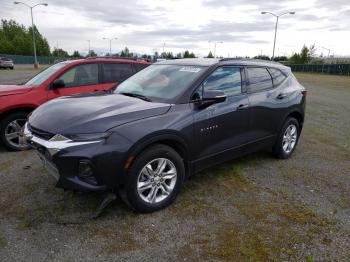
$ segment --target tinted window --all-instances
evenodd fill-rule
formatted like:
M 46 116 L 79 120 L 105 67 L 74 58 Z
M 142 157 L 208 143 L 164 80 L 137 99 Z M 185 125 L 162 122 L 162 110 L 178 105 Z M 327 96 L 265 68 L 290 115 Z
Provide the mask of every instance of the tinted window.
M 207 79 L 204 83 L 203 86 L 204 86 L 204 90 L 220 90 L 224 92 L 225 92 L 225 94 L 229 96 L 239 94 L 241 93 L 241 75 L 240 68 L 234 67 L 221 67 L 214 71 Z
M 84 64 L 76 66 L 75 66 L 64 73 L 57 79 L 62 79 L 65 83 L 65 87 L 81 86 L 94 85 L 99 83 L 98 78 L 98 65 L 89 63 L 90 64 Z
M 249 80 L 248 92 L 256 92 L 268 89 L 273 87 L 272 83 L 272 79 L 269 73 L 266 68 L 247 68 L 248 72 Z
M 273 82 L 274 86 L 277 86 L 281 84 L 286 78 L 286 77 L 280 70 L 272 68 L 269 68 L 269 70 L 273 79 Z
M 149 65 L 147 64 L 139 64 L 135 63 L 134 66 L 137 72 L 138 71 L 139 71 L 143 69 Z
M 105 63 L 103 66 L 104 77 L 104 81 L 105 83 L 122 82 L 133 74 L 131 64 L 125 63 Z

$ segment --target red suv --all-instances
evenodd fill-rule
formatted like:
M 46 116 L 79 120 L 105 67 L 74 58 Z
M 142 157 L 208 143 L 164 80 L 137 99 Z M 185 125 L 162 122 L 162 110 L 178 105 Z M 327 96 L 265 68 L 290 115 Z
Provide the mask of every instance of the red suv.
M 62 62 L 54 65 L 39 73 L 23 85 L 0 85 L 0 139 L 5 146 L 11 150 L 21 150 L 26 148 L 20 142 L 19 135 L 22 127 L 26 121 L 27 115 L 35 108 L 49 100 L 62 96 L 67 96 L 79 93 L 109 90 L 135 73 L 149 65 L 149 63 L 142 60 L 114 59 L 113 58 L 90 58 L 86 59 Z

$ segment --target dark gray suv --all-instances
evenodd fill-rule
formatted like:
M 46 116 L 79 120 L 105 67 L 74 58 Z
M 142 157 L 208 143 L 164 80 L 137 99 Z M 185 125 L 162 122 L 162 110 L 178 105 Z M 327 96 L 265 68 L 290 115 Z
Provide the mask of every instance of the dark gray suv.
M 37 150 L 47 169 L 57 180 L 57 187 L 74 190 L 87 191 L 99 191 L 104 190 L 117 191 L 128 205 L 139 212 L 151 212 L 168 206 L 176 197 L 187 176 L 202 169 L 253 151 L 268 149 L 279 158 L 289 158 L 295 149 L 303 126 L 304 118 L 306 91 L 298 82 L 288 67 L 275 63 L 263 61 L 231 59 L 184 59 L 159 62 L 144 69 L 120 84 L 113 94 L 94 94 L 55 99 L 41 106 L 33 112 L 25 126 L 24 139 Z

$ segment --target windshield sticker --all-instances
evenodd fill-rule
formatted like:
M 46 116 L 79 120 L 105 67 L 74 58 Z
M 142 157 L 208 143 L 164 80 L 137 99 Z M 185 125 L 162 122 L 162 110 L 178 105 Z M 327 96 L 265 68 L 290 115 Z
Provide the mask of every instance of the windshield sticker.
M 178 71 L 184 72 L 188 72 L 197 73 L 202 69 L 198 67 L 186 66 L 187 67 L 183 67 Z

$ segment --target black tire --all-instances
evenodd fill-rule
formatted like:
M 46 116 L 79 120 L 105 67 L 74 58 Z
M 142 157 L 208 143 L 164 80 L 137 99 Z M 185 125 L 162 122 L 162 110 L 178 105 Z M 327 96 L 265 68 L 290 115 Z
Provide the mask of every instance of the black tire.
M 28 146 L 24 147 L 17 147 L 12 144 L 8 142 L 5 136 L 5 131 L 7 126 L 13 121 L 19 119 L 27 119 L 28 113 L 24 112 L 16 112 L 6 116 L 6 117 L 1 120 L 0 125 L 0 139 L 4 146 L 8 149 L 12 151 L 14 151 L 25 150 L 29 148 Z
M 9 68 L 12 70 L 14 70 L 14 67 Z
M 285 121 L 285 122 L 276 141 L 274 146 L 273 147 L 272 151 L 275 157 L 282 159 L 286 159 L 290 157 L 293 153 L 297 145 L 299 139 L 300 133 L 300 125 L 296 118 L 290 117 Z M 294 145 L 290 152 L 286 152 L 283 148 L 283 138 L 286 131 L 289 126 L 295 126 L 296 128 L 296 140 Z
M 128 178 L 125 184 L 119 193 L 123 201 L 130 207 L 134 210 L 138 212 L 145 213 L 153 212 L 164 208 L 170 205 L 174 201 L 180 190 L 183 184 L 185 176 L 185 169 L 183 160 L 175 150 L 168 146 L 160 144 L 158 144 L 149 148 L 144 151 L 137 157 L 128 171 L 127 177 Z M 150 162 L 159 158 L 165 158 L 171 161 L 174 165 L 176 169 L 177 174 L 177 178 L 174 187 L 169 195 L 163 200 L 157 203 L 148 203 L 141 198 L 138 192 L 137 185 L 140 173 L 143 168 Z

